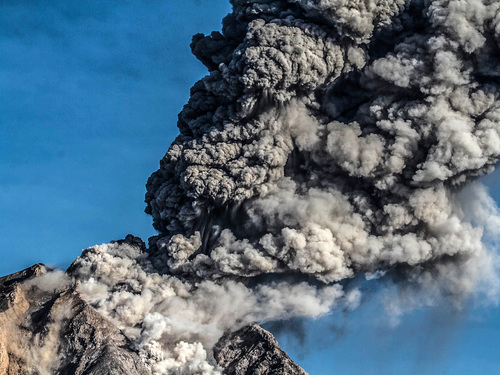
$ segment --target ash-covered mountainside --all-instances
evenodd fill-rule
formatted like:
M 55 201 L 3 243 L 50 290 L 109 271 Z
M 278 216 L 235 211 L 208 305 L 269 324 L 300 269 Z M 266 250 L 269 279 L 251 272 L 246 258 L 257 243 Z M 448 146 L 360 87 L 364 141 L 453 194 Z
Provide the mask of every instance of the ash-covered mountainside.
M 55 374 L 96 375 L 113 374 L 146 375 L 150 374 L 137 353 L 130 349 L 131 343 L 118 328 L 87 304 L 70 285 L 61 285 L 59 272 L 54 273 L 43 265 L 38 264 L 20 272 L 0 278 L 0 374 L 16 375 L 38 375 Z
M 128 338 L 112 323 L 85 302 L 71 285 L 60 285 L 61 277 L 60 272 L 51 270 L 40 263 L 25 270 L 0 278 L 0 375 L 46 375 L 50 374 L 71 375 L 150 375 L 151 371 L 146 367 Z M 253 324 L 233 334 L 224 335 L 216 346 L 216 359 L 224 374 L 230 375 L 265 374 L 271 375 L 288 374 L 306 374 L 302 369 L 290 360 L 270 333 Z

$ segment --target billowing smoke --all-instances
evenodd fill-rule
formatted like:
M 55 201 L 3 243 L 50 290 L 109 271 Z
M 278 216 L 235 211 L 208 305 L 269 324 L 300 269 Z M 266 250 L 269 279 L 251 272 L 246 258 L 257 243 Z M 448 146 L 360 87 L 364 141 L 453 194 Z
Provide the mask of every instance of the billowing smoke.
M 495 255 L 484 243 L 484 220 L 500 220 L 493 201 L 479 185 L 465 189 L 466 184 L 493 170 L 500 153 L 500 2 L 493 0 L 232 0 L 233 12 L 224 19 L 222 31 L 193 37 L 192 51 L 210 72 L 192 87 L 190 99 L 178 117 L 180 133 L 147 183 L 146 212 L 152 215 L 158 235 L 150 239 L 150 249 L 132 240 L 89 248 L 72 266 L 69 273 L 79 280 L 79 291 L 96 307 L 114 321 L 132 340 L 155 373 L 211 374 L 219 371 L 211 355 L 211 348 L 224 331 L 255 322 L 326 314 L 341 303 L 355 308 L 361 297 L 358 290 L 350 290 L 345 280 L 366 275 L 367 280 L 384 276 L 400 284 L 403 303 L 390 305 L 395 312 L 447 296 L 456 304 L 483 288 L 491 297 L 496 294 Z
M 472 277 L 468 264 L 485 256 L 481 229 L 466 221 L 455 194 L 466 182 L 492 170 L 500 153 L 498 83 L 500 69 L 497 65 L 500 39 L 500 3 L 493 1 L 287 1 L 233 1 L 233 12 L 224 19 L 222 33 L 193 37 L 192 50 L 211 73 L 194 85 L 189 102 L 179 116 L 180 134 L 170 147 L 159 168 L 148 180 L 147 208 L 160 235 L 151 239 L 152 249 L 167 256 L 170 271 L 188 278 L 252 277 L 263 274 L 300 273 L 330 284 L 362 273 L 398 267 L 427 271 L 434 278 L 445 277 L 451 267 Z M 457 276 L 450 293 L 469 293 L 473 283 Z
M 316 317 L 327 313 L 352 293 L 344 293 L 338 284 L 317 288 L 307 283 L 271 282 L 250 287 L 236 280 L 227 279 L 217 282 L 206 280 L 192 283 L 167 274 L 168 266 L 160 264 L 159 260 L 143 252 L 143 247 L 129 240 L 88 248 L 71 266 L 68 273 L 77 279 L 77 289 L 84 298 L 111 320 L 133 341 L 135 346 L 155 374 L 219 374 L 218 368 L 214 365 L 211 349 L 225 331 L 237 329 L 249 324 L 299 316 Z M 349 299 L 342 303 L 353 304 Z M 151 263 L 156 260 L 156 266 Z

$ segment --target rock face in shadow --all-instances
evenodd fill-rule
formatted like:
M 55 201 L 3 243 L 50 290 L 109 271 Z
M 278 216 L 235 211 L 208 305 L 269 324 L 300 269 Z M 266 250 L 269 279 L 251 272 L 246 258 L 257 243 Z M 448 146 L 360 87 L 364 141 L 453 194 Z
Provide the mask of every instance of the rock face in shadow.
M 111 323 L 81 299 L 77 292 L 69 288 L 57 292 L 40 289 L 35 283 L 30 282 L 33 278 L 46 274 L 49 268 L 38 264 L 23 271 L 0 278 L 0 374 L 35 374 L 44 375 L 53 374 L 102 375 L 107 374 L 148 375 L 148 371 L 137 354 L 130 349 L 129 340 Z
M 38 264 L 22 271 L 0 278 L 0 375 L 151 375 L 139 356 L 132 348 L 129 340 L 117 327 L 84 301 L 72 287 L 70 280 L 64 285 L 65 276 L 60 270 L 57 277 L 51 277 L 51 270 L 42 264 Z M 229 333 L 222 337 L 214 348 L 214 359 L 223 369 L 223 373 L 229 375 L 307 375 L 307 373 L 294 363 L 279 346 L 273 335 L 255 324 L 233 333 Z
M 252 325 L 241 329 L 233 333 L 229 333 L 221 338 L 214 348 L 214 356 L 219 365 L 224 368 L 224 374 L 231 375 L 308 375 L 305 371 L 290 359 L 286 353 L 281 349 L 278 343 L 271 333 L 263 329 L 257 325 Z

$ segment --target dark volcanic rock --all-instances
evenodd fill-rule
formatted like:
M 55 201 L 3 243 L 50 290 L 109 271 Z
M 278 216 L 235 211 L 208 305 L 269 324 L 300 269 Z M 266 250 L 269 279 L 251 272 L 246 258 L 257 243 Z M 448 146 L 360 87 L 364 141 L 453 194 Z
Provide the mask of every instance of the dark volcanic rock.
M 54 272 L 42 264 L 37 264 L 22 271 L 0 278 L 0 375 L 47 375 L 51 374 L 72 375 L 150 375 L 150 371 L 146 368 L 138 354 L 131 348 L 129 340 L 117 327 L 84 301 L 72 287 L 69 277 L 60 271 Z M 279 346 L 272 335 L 255 324 L 222 337 L 214 349 L 214 356 L 219 365 L 224 369 L 224 374 L 233 375 L 307 375 L 305 371 L 293 362 Z M 127 240 L 137 242 L 134 237 Z
M 252 325 L 235 332 L 227 334 L 221 338 L 214 348 L 214 356 L 219 365 L 224 368 L 224 374 L 231 375 L 308 375 L 305 371 L 291 360 L 288 356 L 281 348 L 271 333 L 263 329 L 257 325 Z
M 52 291 L 39 287 L 29 280 L 47 273 L 48 267 L 38 264 L 27 269 L 11 275 L 0 278 L 0 374 L 54 374 L 99 375 L 110 374 L 145 375 L 150 374 L 137 354 L 130 348 L 128 339 L 111 323 L 80 298 L 79 294 L 70 288 L 66 288 L 61 291 Z M 50 283 L 50 279 L 41 283 Z

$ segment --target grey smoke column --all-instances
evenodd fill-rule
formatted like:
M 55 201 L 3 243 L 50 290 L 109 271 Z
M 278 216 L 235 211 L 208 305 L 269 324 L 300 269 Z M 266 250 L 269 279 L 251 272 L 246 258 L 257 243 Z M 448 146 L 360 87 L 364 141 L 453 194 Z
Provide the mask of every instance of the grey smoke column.
M 147 183 L 146 212 L 152 215 L 159 235 L 150 239 L 152 250 L 167 255 L 170 271 L 188 278 L 250 277 L 264 274 L 291 273 L 306 274 L 329 284 L 362 272 L 371 273 L 395 268 L 404 272 L 406 278 L 426 287 L 436 283 L 447 292 L 461 297 L 472 291 L 489 256 L 482 243 L 482 230 L 466 220 L 456 196 L 465 183 L 492 170 L 500 154 L 499 58 L 500 54 L 500 5 L 497 1 L 413 0 L 261 0 L 253 1 L 233 0 L 233 12 L 224 19 L 222 33 L 194 36 L 191 50 L 206 66 L 210 73 L 193 86 L 190 99 L 178 117 L 180 133 Z

